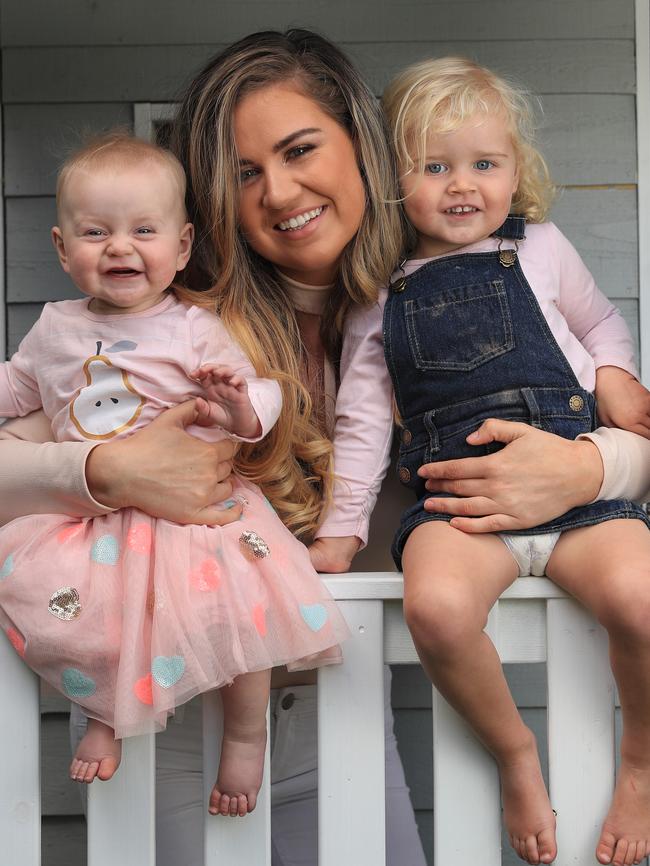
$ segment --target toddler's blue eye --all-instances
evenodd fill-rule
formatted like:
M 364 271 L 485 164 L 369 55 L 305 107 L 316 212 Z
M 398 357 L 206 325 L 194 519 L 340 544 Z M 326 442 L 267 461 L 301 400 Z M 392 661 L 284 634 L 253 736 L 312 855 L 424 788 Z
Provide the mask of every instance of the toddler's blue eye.
M 430 174 L 435 175 L 441 174 L 447 170 L 447 168 L 443 163 L 429 163 L 425 165 L 425 172 Z
M 475 163 L 475 166 L 478 170 L 483 171 L 487 170 L 492 167 L 493 163 L 489 160 L 480 160 Z

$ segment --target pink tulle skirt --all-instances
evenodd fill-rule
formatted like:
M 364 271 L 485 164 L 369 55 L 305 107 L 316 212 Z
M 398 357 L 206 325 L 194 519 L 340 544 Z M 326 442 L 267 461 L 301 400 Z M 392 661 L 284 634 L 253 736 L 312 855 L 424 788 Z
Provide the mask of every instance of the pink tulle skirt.
M 113 727 L 118 738 L 164 729 L 169 713 L 195 695 L 227 684 L 240 674 L 286 664 L 293 670 L 341 662 L 339 643 L 349 632 L 341 613 L 311 565 L 307 549 L 290 534 L 257 488 L 239 479 L 234 493 L 245 503 L 242 519 L 222 527 L 184 526 L 151 517 L 132 508 L 99 517 L 80 520 L 60 515 L 37 515 L 16 519 L 0 531 L 0 624 L 16 650 L 35 672 L 83 707 L 87 714 Z

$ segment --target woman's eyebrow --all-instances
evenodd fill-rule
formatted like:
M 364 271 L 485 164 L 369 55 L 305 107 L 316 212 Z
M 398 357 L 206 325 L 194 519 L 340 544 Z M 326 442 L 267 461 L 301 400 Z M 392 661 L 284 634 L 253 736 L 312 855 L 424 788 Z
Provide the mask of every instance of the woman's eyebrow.
M 292 143 L 295 139 L 305 135 L 322 132 L 321 128 L 304 128 L 291 133 L 276 143 L 273 147 L 273 152 L 276 153 L 278 152 L 288 145 Z

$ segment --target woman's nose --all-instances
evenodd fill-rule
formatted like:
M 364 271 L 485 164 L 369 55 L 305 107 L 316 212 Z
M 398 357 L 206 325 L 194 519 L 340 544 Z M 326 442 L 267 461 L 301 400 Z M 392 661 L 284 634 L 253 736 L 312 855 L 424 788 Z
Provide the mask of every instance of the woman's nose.
M 287 168 L 283 166 L 266 172 L 264 179 L 265 183 L 263 200 L 264 206 L 272 210 L 278 210 L 285 209 L 298 199 L 300 192 L 300 185 L 295 179 Z

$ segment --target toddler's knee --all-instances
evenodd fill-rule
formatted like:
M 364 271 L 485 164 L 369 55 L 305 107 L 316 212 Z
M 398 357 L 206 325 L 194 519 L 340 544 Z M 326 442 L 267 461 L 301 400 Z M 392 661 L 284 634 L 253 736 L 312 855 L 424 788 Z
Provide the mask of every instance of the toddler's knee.
M 487 616 L 465 593 L 445 588 L 440 590 L 405 596 L 404 605 L 405 620 L 416 645 L 436 655 L 444 655 L 453 652 L 465 643 L 469 634 L 480 631 L 485 627 Z
M 609 633 L 650 644 L 650 630 L 648 626 L 650 619 L 650 569 L 643 566 L 637 569 L 628 569 L 617 578 L 613 578 L 609 587 L 604 593 L 595 612 L 596 617 Z

